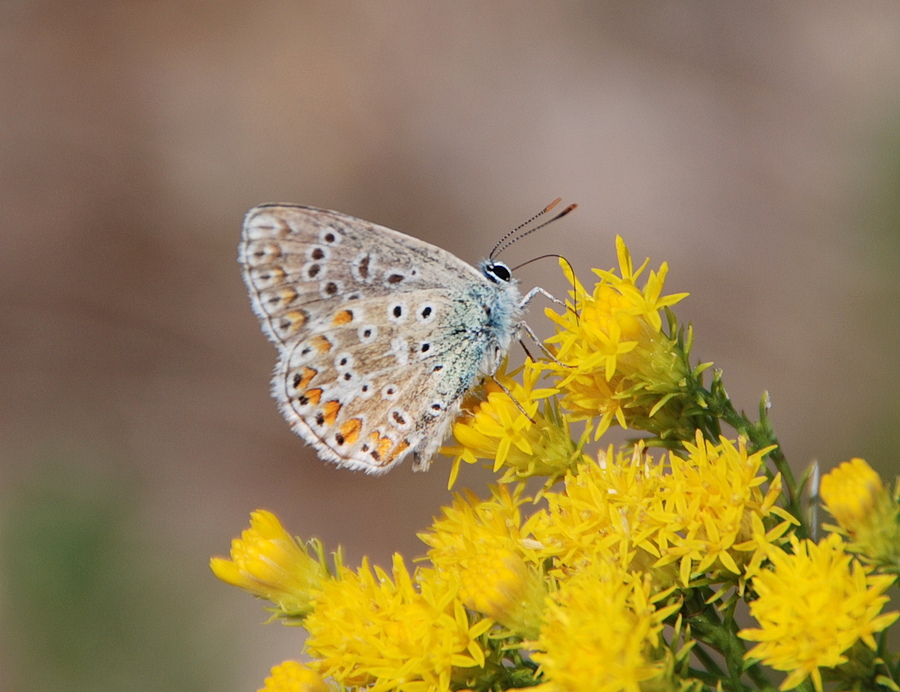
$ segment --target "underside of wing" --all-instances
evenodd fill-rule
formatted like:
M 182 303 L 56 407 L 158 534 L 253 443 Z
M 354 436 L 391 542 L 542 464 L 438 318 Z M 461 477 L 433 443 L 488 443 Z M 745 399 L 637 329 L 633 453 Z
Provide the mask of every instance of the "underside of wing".
M 291 205 L 265 205 L 251 210 L 246 217 L 239 257 L 253 305 L 265 333 L 278 346 L 280 357 L 272 382 L 272 393 L 293 430 L 315 447 L 323 459 L 372 473 L 384 472 L 412 452 L 427 460 L 439 446 L 458 409 L 463 394 L 477 379 L 483 353 L 466 332 L 466 323 L 481 334 L 465 299 L 467 287 L 486 283 L 479 271 L 446 251 L 395 231 L 335 212 Z
M 278 345 L 290 344 L 307 322 L 327 305 L 371 297 L 446 286 L 455 282 L 485 281 L 478 270 L 443 249 L 378 225 L 335 212 L 308 207 L 285 205 L 265 205 L 252 209 L 245 218 L 239 258 L 254 309 L 267 336 Z
M 363 299 L 336 310 L 310 325 L 309 336 L 283 349 L 272 382 L 273 394 L 294 431 L 316 447 L 322 457 L 340 464 L 372 473 L 383 473 L 414 451 L 427 462 L 438 448 L 457 413 L 462 396 L 479 378 L 480 351 L 467 339 L 453 336 L 454 304 L 434 289 L 393 296 Z

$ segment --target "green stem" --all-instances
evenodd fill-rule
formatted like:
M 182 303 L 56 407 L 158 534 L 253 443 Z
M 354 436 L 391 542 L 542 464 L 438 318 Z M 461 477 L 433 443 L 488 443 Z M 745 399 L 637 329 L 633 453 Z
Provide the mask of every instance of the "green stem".
M 702 593 L 698 593 L 692 601 L 697 610 L 688 615 L 690 626 L 699 644 L 704 644 L 723 655 L 727 669 L 726 675 L 699 645 L 692 651 L 711 673 L 722 673 L 721 679 L 730 689 L 737 690 L 745 689 L 741 679 L 745 672 L 759 690 L 774 691 L 775 687 L 767 680 L 761 667 L 757 664 L 749 666 L 745 669 L 744 662 L 745 646 L 737 635 L 737 624 L 729 617 L 728 622 L 724 622 L 714 607 L 703 602 Z
M 714 680 L 719 680 L 725 677 L 725 673 L 715 660 L 712 657 L 702 646 L 695 646 L 692 650 L 692 652 L 704 667 L 708 675 L 713 676 Z
M 711 418 L 723 421 L 748 440 L 751 453 L 771 446 L 775 448 L 766 454 L 782 477 L 787 510 L 800 522 L 796 532 L 799 538 L 809 537 L 810 533 L 802 502 L 802 490 L 798 485 L 768 417 L 765 404 L 760 406 L 760 421 L 752 422 L 745 414 L 739 412 L 735 409 L 722 384 L 720 373 L 716 373 L 709 389 L 701 392 Z

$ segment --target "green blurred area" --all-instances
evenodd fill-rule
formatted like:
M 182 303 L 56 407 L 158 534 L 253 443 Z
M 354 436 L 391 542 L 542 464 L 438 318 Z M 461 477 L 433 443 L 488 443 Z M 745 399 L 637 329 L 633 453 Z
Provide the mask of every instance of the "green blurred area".
M 34 692 L 223 690 L 234 689 L 234 638 L 226 631 L 214 630 L 209 620 L 216 584 L 211 574 L 206 585 L 184 578 L 205 564 L 205 555 L 186 556 L 173 551 L 162 536 L 151 535 L 141 520 L 141 497 L 124 461 L 115 457 L 83 459 L 84 452 L 27 460 L 23 482 L 0 493 L 0 612 L 4 658 L 1 689 Z

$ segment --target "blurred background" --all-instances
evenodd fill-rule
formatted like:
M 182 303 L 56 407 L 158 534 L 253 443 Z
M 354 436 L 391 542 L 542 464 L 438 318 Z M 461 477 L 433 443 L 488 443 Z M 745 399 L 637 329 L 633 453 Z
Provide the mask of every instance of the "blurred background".
M 670 263 L 669 291 L 690 291 L 677 313 L 696 327 L 695 356 L 723 368 L 729 392 L 741 407 L 754 412 L 764 389 L 773 397 L 772 417 L 787 454 L 798 470 L 817 459 L 826 468 L 860 455 L 891 479 L 898 469 L 900 242 L 900 5 L 894 2 L 622 3 L 506 1 L 475 3 L 146 0 L 95 2 L 0 1 L 0 644 L 0 687 L 4 690 L 255 690 L 273 665 L 301 650 L 302 630 L 266 624 L 262 603 L 213 579 L 207 558 L 226 553 L 256 507 L 274 510 L 291 532 L 343 547 L 352 566 L 366 553 L 383 566 L 397 550 L 410 557 L 424 552 L 415 536 L 449 500 L 447 460 L 438 459 L 428 474 L 412 474 L 408 464 L 380 479 L 326 466 L 288 430 L 267 392 L 275 351 L 258 330 L 235 260 L 244 211 L 260 202 L 289 201 L 337 209 L 437 243 L 474 263 L 500 236 L 558 195 L 579 211 L 509 250 L 511 264 L 548 252 L 565 254 L 587 282 L 590 268 L 615 266 L 614 235 L 623 235 L 637 260 Z M 567 287 L 553 261 L 522 269 L 521 281 L 564 294 Z M 487 474 L 466 468 L 457 487 L 483 488 Z M 539 308 L 529 320 L 541 334 L 549 331 Z

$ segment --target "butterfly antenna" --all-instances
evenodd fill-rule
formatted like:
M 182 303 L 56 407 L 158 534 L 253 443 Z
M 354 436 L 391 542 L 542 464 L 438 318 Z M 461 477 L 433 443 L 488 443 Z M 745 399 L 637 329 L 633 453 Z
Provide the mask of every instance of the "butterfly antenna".
M 578 318 L 577 304 L 578 296 L 577 287 L 575 281 L 575 274 L 573 266 L 569 260 L 564 256 L 552 253 L 548 253 L 531 259 L 512 268 L 511 271 L 514 272 L 523 267 L 534 262 L 548 258 L 556 258 L 565 263 L 569 270 L 572 282 L 572 293 L 574 302 L 574 306 L 567 308 Z
M 497 253 L 497 250 L 509 237 L 514 235 L 523 228 L 553 209 L 562 199 L 560 196 L 536 214 L 507 233 L 498 241 L 490 253 L 488 258 L 493 259 Z
M 493 259 L 514 243 L 535 232 L 560 219 L 568 214 L 576 208 L 578 204 L 571 204 L 553 217 L 537 226 L 526 231 L 520 235 L 511 237 L 514 233 L 532 221 L 553 208 L 561 199 L 556 200 L 529 221 L 521 225 L 513 231 L 505 235 L 490 253 L 489 258 Z

